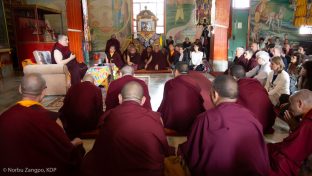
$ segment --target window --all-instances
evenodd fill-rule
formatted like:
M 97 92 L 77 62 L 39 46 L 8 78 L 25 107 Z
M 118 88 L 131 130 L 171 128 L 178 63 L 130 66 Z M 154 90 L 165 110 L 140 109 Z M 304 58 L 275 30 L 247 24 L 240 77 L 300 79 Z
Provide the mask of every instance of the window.
M 146 6 L 148 11 L 149 9 L 152 13 L 156 14 L 155 15 L 158 19 L 156 29 L 156 33 L 162 34 L 163 32 L 164 34 L 164 0 L 133 0 L 133 18 L 136 19 L 137 15 L 143 10 L 144 10 Z M 136 32 L 137 32 L 137 26 L 136 21 L 133 21 L 133 31 Z
M 301 26 L 299 29 L 299 34 L 303 35 L 306 34 L 312 34 L 312 26 Z
M 236 9 L 246 9 L 250 7 L 250 0 L 233 0 L 232 3 L 233 8 Z

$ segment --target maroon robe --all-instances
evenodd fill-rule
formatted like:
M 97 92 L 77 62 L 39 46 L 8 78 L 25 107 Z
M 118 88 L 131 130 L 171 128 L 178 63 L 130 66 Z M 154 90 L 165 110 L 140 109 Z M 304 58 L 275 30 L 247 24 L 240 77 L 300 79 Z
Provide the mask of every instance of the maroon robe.
M 269 154 L 270 159 L 271 171 L 270 175 L 285 176 L 298 175 L 300 167 L 301 167 L 302 163 L 306 157 L 312 153 L 312 109 L 305 116 L 300 123 L 299 127 L 295 130 L 286 138 L 282 142 L 274 144 L 268 144 Z
M 131 53 L 129 54 L 130 60 L 133 64 L 139 65 L 138 64 L 142 62 L 140 60 L 141 58 L 140 54 L 136 53 L 132 54 Z
M 124 63 L 119 53 L 117 52 L 116 52 L 111 56 L 112 55 L 108 52 L 106 53 L 109 63 L 113 63 L 119 68 L 117 69 L 121 69 L 124 65 Z
M 152 54 L 152 52 L 150 53 L 148 53 L 146 49 L 144 49 L 141 55 L 140 63 L 139 64 L 139 68 L 145 69 L 144 68 L 146 63 L 150 58 Z
M 250 58 L 247 64 L 246 71 L 247 72 L 251 70 L 255 67 L 258 66 L 258 62 L 256 56 L 257 52 L 259 52 L 259 50 L 257 51 L 252 55 L 251 60 Z
M 119 101 L 118 96 L 120 94 L 123 87 L 125 85 L 129 82 L 131 81 L 135 81 L 137 82 L 143 87 L 144 95 L 146 98 L 146 100 L 144 104 L 143 105 L 146 109 L 151 110 L 150 96 L 149 93 L 148 88 L 145 82 L 130 75 L 126 75 L 112 82 L 111 82 L 108 88 L 107 95 L 105 101 L 106 107 L 106 111 L 107 111 L 114 108 L 119 105 Z
M 191 133 L 189 134 L 186 142 L 180 146 L 180 151 L 190 170 L 193 175 L 225 176 L 229 175 L 234 176 L 260 175 L 264 176 L 268 175 L 269 169 L 269 161 L 268 159 L 266 145 L 263 138 L 261 125 L 253 116 L 249 110 L 238 104 L 234 103 L 221 103 L 216 107 L 201 114 L 197 118 L 192 127 Z
M 157 111 L 161 113 L 161 116 L 163 120 L 165 128 L 168 128 L 174 130 L 180 134 L 186 134 L 190 131 L 191 126 L 197 115 L 205 111 L 203 104 L 203 99 L 200 93 L 201 89 L 199 85 L 188 75 L 181 75 L 166 82 L 164 89 L 163 99 Z
M 195 82 L 200 86 L 201 90 L 201 92 L 200 93 L 204 101 L 204 106 L 205 110 L 208 110 L 214 107 L 214 106 L 211 100 L 210 95 L 210 90 L 212 85 L 210 80 L 202 73 L 197 71 L 189 71 L 189 76 L 194 79 Z
M 120 55 L 121 53 L 120 48 L 120 44 L 119 40 L 115 39 L 116 38 L 112 38 L 108 40 L 107 40 L 105 52 L 107 52 L 108 53 L 111 46 L 114 46 L 117 53 L 118 52 Z
M 179 52 L 178 52 L 174 50 L 173 54 L 171 54 L 171 51 L 168 51 L 168 59 L 171 65 L 172 64 L 173 64 L 175 60 L 179 60 L 180 55 Z
M 276 116 L 274 112 L 274 107 L 269 98 L 268 95 L 267 91 L 265 89 L 258 80 L 251 78 L 245 78 L 238 80 L 239 96 L 237 102 L 237 103 L 242 105 L 251 111 L 254 115 L 254 116 L 262 125 L 264 133 L 271 132 L 273 132 L 272 126 L 274 125 Z
M 152 60 L 150 64 L 148 65 L 147 70 L 155 70 L 155 66 L 158 65 L 158 70 L 164 70 L 168 67 L 169 67 L 166 57 L 161 51 L 157 52 L 153 52 L 152 55 Z
M 19 172 L 14 173 L 7 171 L 5 174 L 3 168 L 17 168 L 24 169 L 25 172 L 25 168 L 36 169 L 42 169 L 46 171 L 37 175 L 49 175 L 64 176 L 76 175 L 83 155 L 79 152 L 78 148 L 74 147 L 61 127 L 55 121 L 56 118 L 54 113 L 45 109 L 39 105 L 35 105 L 28 107 L 26 107 L 16 104 L 5 112 L 0 117 L 0 169 L 0 176 L 13 175 L 36 175 L 33 173 L 23 173 Z M 48 170 L 50 168 L 53 170 Z
M 71 75 L 71 85 L 74 85 L 80 83 L 82 78 L 83 78 L 88 68 L 86 64 L 82 63 L 78 63 L 76 59 L 74 59 L 72 60 L 66 64 L 67 68 Z M 54 57 L 54 52 L 55 50 L 59 50 L 62 53 L 63 59 L 64 60 L 70 57 L 71 53 L 68 47 L 66 47 L 62 45 L 57 42 L 54 46 L 51 52 L 51 58 L 52 64 L 57 64 Z
M 235 57 L 234 62 L 237 66 L 238 65 L 244 66 L 242 67 L 246 70 L 245 71 L 247 70 L 249 60 L 247 60 L 244 56 L 244 55 L 239 56 L 241 57 Z
M 68 136 L 72 139 L 78 136 L 82 132 L 84 132 L 96 129 L 99 117 L 103 114 L 103 102 L 101 90 L 92 83 L 88 81 L 86 81 L 71 87 L 68 91 L 65 97 L 63 106 L 60 110 L 60 118 L 63 122 L 64 128 Z
M 82 175 L 91 176 L 100 176 L 104 175 L 111 176 L 162 176 L 164 172 L 164 157 L 169 155 L 169 148 L 160 118 L 159 114 L 150 110 L 144 108 L 134 101 L 126 101 L 119 106 L 106 113 L 104 117 L 104 123 L 94 145 L 92 150 L 88 153 L 83 162 L 82 167 Z

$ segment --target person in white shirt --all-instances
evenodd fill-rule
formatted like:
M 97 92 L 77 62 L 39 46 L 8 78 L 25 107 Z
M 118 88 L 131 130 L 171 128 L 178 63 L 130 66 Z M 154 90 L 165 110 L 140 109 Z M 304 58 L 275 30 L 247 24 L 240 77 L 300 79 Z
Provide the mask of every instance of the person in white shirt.
M 258 51 L 256 55 L 257 61 L 259 65 L 253 68 L 253 69 L 246 73 L 246 77 L 254 78 L 256 79 L 264 86 L 266 82 L 269 72 L 271 71 L 270 66 L 270 61 L 269 63 L 270 58 L 269 54 L 267 52 L 263 51 Z
M 197 66 L 200 66 L 198 65 L 202 64 L 203 54 L 203 52 L 199 51 L 199 45 L 195 43 L 193 47 L 194 47 L 194 51 L 191 52 L 191 60 L 193 67 L 194 65 L 193 69 L 195 70 Z
M 277 105 L 279 102 L 279 97 L 283 94 L 290 94 L 290 90 L 289 89 L 290 83 L 289 74 L 285 71 L 284 70 L 284 65 L 283 61 L 281 57 L 273 57 L 271 61 L 271 67 L 272 71 L 269 73 L 268 78 L 266 82 L 265 89 L 268 91 L 269 97 L 273 105 Z

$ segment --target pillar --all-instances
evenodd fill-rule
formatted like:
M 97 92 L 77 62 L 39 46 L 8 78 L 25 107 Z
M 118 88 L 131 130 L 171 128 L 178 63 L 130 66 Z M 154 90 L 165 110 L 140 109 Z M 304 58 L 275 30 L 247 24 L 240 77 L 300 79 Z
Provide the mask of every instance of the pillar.
M 212 24 L 214 28 L 214 32 L 211 43 L 212 43 L 210 50 L 212 51 L 211 54 L 210 58 L 212 58 L 213 67 L 214 71 L 218 72 L 222 72 L 226 70 L 228 66 L 228 31 L 230 27 L 230 16 L 231 0 L 215 0 L 215 13 L 211 15 L 213 15 L 214 20 L 212 20 Z

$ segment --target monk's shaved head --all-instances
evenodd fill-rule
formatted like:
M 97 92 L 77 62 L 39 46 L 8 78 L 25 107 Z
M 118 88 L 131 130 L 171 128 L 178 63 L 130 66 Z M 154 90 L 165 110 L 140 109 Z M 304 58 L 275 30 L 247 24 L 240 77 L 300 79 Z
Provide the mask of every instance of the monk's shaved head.
M 229 74 L 237 79 L 245 78 L 245 68 L 244 70 L 243 66 L 239 65 L 235 65 L 231 66 L 229 70 Z
M 121 70 L 122 75 L 134 75 L 134 70 L 132 66 L 131 66 L 125 65 L 127 66 L 124 66 Z
M 121 89 L 121 94 L 123 101 L 126 100 L 137 100 L 141 101 L 143 97 L 144 91 L 143 93 L 143 88 L 138 82 L 132 81 L 128 83 L 123 87 L 122 91 Z
M 236 99 L 238 95 L 238 85 L 234 78 L 232 76 L 226 75 L 221 75 L 216 77 L 212 84 L 213 89 L 219 94 L 219 96 L 223 98 Z
M 307 89 L 302 89 L 296 92 L 293 95 L 292 94 L 290 98 L 294 100 L 300 100 L 307 105 L 310 105 L 312 108 L 312 91 L 311 91 Z
M 311 91 L 307 89 L 303 89 L 296 92 L 292 95 L 291 95 L 289 99 L 290 105 L 288 109 L 294 117 L 295 116 L 302 116 L 310 111 L 312 107 L 312 91 Z
M 181 74 L 188 74 L 189 70 L 188 65 L 186 62 L 180 62 L 182 61 L 178 62 L 177 62 L 175 66 L 175 70 L 176 70 Z
M 83 78 L 84 83 L 86 81 L 88 81 L 94 83 L 94 79 L 92 75 L 90 74 L 86 74 Z
M 46 88 L 46 82 L 41 75 L 42 74 L 36 73 L 30 73 L 32 74 L 27 74 L 22 78 L 21 85 L 21 93 L 24 95 L 29 95 L 36 96 L 41 95 L 42 91 Z

